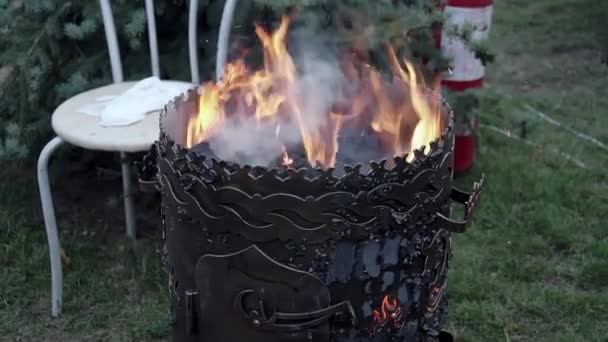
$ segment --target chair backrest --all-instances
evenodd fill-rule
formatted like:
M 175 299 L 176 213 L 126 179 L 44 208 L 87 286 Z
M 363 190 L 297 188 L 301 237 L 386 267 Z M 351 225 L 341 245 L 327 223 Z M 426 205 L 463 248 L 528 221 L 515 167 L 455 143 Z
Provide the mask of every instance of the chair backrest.
M 238 0 L 227 0 L 224 7 L 221 20 L 218 40 L 218 44 L 216 62 L 216 79 L 218 80 L 222 77 L 223 73 L 223 69 L 227 59 L 229 45 L 230 33 L 232 25 L 232 22 L 237 1 Z
M 106 38 L 110 57 L 113 80 L 114 83 L 119 83 L 124 81 L 122 65 L 114 20 L 110 3 L 110 0 L 99 0 L 101 8 Z M 230 32 L 236 4 L 238 0 L 227 0 L 223 10 L 218 41 L 217 55 L 216 60 L 216 76 L 218 80 L 220 79 L 227 59 Z M 195 84 L 200 84 L 197 43 L 197 24 L 198 0 L 190 0 L 188 26 L 188 43 L 191 77 L 191 81 Z M 145 8 L 147 21 L 151 63 L 152 67 L 152 74 L 157 77 L 160 77 L 160 71 L 158 47 L 156 26 L 153 0 L 145 0 Z
M 99 0 L 108 47 L 112 69 L 112 78 L 115 84 L 124 81 L 120 51 L 116 34 L 116 27 L 114 23 L 114 17 L 112 14 L 112 8 L 110 4 L 110 0 Z M 190 76 L 193 83 L 198 84 L 200 80 L 198 65 L 197 40 L 196 32 L 197 24 L 198 1 L 191 0 L 188 17 L 188 45 L 190 64 Z M 146 18 L 148 25 L 148 42 L 150 46 L 150 61 L 152 65 L 152 75 L 160 78 L 160 66 L 158 54 L 158 42 L 156 34 L 156 21 L 154 15 L 154 0 L 145 0 L 146 14 Z

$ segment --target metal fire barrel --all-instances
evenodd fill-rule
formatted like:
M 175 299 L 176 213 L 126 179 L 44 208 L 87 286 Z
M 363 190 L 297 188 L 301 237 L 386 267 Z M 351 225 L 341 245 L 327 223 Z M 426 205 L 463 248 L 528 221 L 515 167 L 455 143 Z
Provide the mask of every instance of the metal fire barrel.
M 470 194 L 452 187 L 452 112 L 445 108 L 446 128 L 442 136 L 430 145 L 430 153 L 417 152 L 411 164 L 404 156 L 368 164 L 370 172 L 362 172 L 361 165 L 348 167 L 338 176 L 334 170 L 285 170 L 246 166 L 212 158 L 202 153 L 184 147 L 185 122 L 198 110 L 198 94 L 192 91 L 167 106 L 161 115 L 161 132 L 159 140 L 146 160 L 149 181 L 155 182 L 162 195 L 162 211 L 174 341 L 243 342 L 447 341 L 448 335 L 440 330 L 448 308 L 445 295 L 449 260 L 451 256 L 450 234 L 464 232 L 480 195 L 481 183 L 477 183 Z M 450 204 L 453 200 L 465 206 L 465 221 L 450 220 Z

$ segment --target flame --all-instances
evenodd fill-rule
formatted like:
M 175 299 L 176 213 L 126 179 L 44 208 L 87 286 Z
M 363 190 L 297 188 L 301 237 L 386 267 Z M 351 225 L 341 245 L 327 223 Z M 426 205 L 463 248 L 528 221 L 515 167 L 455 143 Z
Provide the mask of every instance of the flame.
M 254 116 L 259 125 L 276 125 L 276 137 L 282 150 L 277 152 L 277 156 L 282 155 L 283 165 L 292 165 L 293 161 L 289 156 L 284 143 L 280 141 L 281 123 L 286 122 L 298 126 L 301 141 L 310 165 L 325 168 L 334 166 L 339 148 L 338 139 L 341 129 L 346 125 L 358 124 L 363 127 L 369 127 L 381 137 L 387 155 L 401 155 L 409 153 L 408 161 L 413 158 L 412 151 L 426 146 L 424 152 L 429 153 L 428 143 L 441 136 L 441 105 L 437 94 L 429 94 L 411 62 L 405 60 L 400 62 L 392 47 L 387 46 L 386 51 L 394 77 L 393 83 L 386 81 L 378 71 L 366 61 L 352 57 L 344 61 L 342 71 L 347 80 L 338 86 L 335 105 L 326 113 L 309 113 L 306 105 L 315 100 L 309 89 L 302 89 L 301 76 L 292 57 L 288 51 L 286 41 L 290 23 L 290 18 L 284 15 L 278 28 L 270 33 L 260 26 L 256 26 L 256 34 L 263 48 L 264 63 L 262 68 L 253 72 L 249 70 L 242 58 L 226 65 L 223 77 L 219 82 L 209 82 L 202 85 L 199 90 L 200 95 L 198 112 L 191 117 L 188 123 L 185 146 L 190 147 L 221 134 L 226 121 L 242 115 Z M 438 84 L 434 84 L 434 89 L 439 90 Z
M 391 321 L 394 328 L 399 329 L 403 326 L 403 314 L 402 309 L 398 300 L 387 295 L 383 298 L 380 309 L 376 310 L 373 310 L 372 316 L 372 320 L 373 318 L 371 332 L 373 334 L 378 330 L 386 326 Z
M 282 164 L 287 167 L 291 167 L 293 165 L 294 161 L 289 155 L 285 147 L 286 146 L 282 146 L 283 154 L 282 160 Z

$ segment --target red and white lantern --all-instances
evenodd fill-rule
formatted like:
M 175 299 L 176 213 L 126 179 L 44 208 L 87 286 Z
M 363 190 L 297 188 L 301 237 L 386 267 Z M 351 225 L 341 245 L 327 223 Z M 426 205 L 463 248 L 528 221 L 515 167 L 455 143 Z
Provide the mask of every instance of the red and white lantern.
M 462 30 L 467 24 L 472 26 L 473 30 L 471 37 L 471 42 L 479 42 L 487 39 L 490 31 L 493 9 L 493 0 L 448 0 L 447 5 L 444 10 L 446 15 L 446 20 L 443 27 L 443 31 L 441 47 L 444 56 L 451 59 L 451 69 L 443 74 L 443 85 L 453 91 L 462 91 L 471 88 L 477 88 L 482 87 L 485 75 L 485 69 L 480 60 L 476 58 L 473 52 L 458 38 L 450 34 L 454 30 Z

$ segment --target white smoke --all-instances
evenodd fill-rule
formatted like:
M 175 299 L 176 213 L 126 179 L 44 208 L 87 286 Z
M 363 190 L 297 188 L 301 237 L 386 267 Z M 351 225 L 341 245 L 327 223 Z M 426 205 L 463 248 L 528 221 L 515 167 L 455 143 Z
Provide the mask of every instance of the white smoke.
M 313 45 L 306 48 L 298 49 L 302 52 L 295 58 L 298 62 L 300 73 L 298 82 L 296 86 L 298 93 L 296 94 L 297 98 L 302 99 L 301 104 L 303 113 L 309 127 L 318 127 L 323 124 L 328 122 L 328 116 L 337 99 L 337 90 L 343 85 L 346 80 L 338 62 L 334 56 L 323 55 L 317 51 L 318 47 Z
M 299 143 L 301 140 L 297 126 L 293 125 L 282 124 L 278 130 L 276 125 L 266 122 L 258 122 L 252 112 L 246 119 L 242 116 L 238 119 L 228 119 L 222 129 L 222 133 L 212 138 L 209 142 L 209 146 L 216 156 L 223 160 L 231 161 L 254 166 L 268 166 L 275 165 L 282 155 L 282 146 L 291 146 Z M 277 130 L 279 133 L 279 138 L 277 138 Z
M 219 158 L 253 166 L 276 166 L 283 156 L 283 145 L 288 149 L 302 149 L 302 135 L 295 121 L 288 123 L 281 123 L 279 128 L 274 124 L 256 121 L 254 113 L 228 113 L 228 117 L 221 133 L 210 140 L 208 145 Z M 335 102 L 338 88 L 346 81 L 336 57 L 326 49 L 318 45 L 318 39 L 310 39 L 294 31 L 294 36 L 298 37 L 292 42 L 296 44 L 290 52 L 298 68 L 297 84 L 289 95 L 299 99 L 301 113 L 305 126 L 312 130 L 318 130 L 327 123 L 331 109 Z M 288 117 L 296 118 L 290 113 L 283 113 Z

